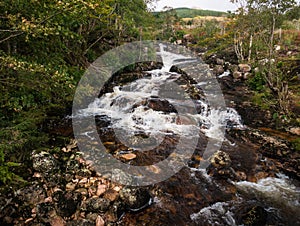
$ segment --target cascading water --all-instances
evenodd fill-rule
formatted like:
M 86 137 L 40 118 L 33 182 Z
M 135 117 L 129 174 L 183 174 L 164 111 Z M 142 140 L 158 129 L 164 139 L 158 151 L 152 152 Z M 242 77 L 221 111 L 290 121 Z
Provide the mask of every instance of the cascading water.
M 193 62 L 195 59 L 178 54 L 171 53 L 164 50 L 164 46 L 161 44 L 159 54 L 162 58 L 164 67 L 147 72 L 150 76 L 136 80 L 129 84 L 114 87 L 114 92 L 105 94 L 89 105 L 87 109 L 83 109 L 80 113 L 81 116 L 88 115 L 106 115 L 111 119 L 113 129 L 120 128 L 133 134 L 138 131 L 155 134 L 156 133 L 169 134 L 170 132 L 182 136 L 190 136 L 194 134 L 201 125 L 201 129 L 208 137 L 216 139 L 222 139 L 223 135 L 220 131 L 220 127 L 228 126 L 237 127 L 243 127 L 240 116 L 234 109 L 228 108 L 224 110 L 216 109 L 210 109 L 208 105 L 205 101 L 195 100 L 201 107 L 202 111 L 197 114 L 187 114 L 190 119 L 195 121 L 200 126 L 186 125 L 178 123 L 178 117 L 176 113 L 167 113 L 150 109 L 146 106 L 140 105 L 147 99 L 158 96 L 162 84 L 172 83 L 182 75 L 174 72 L 169 72 L 171 67 L 179 64 Z M 171 104 L 177 104 L 173 98 L 163 98 Z

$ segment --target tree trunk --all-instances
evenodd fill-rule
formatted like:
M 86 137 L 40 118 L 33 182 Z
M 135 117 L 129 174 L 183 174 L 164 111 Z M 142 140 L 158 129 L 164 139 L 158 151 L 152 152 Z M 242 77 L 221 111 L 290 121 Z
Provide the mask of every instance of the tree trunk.
M 250 35 L 249 47 L 248 58 L 248 62 L 252 61 L 251 60 L 252 49 L 253 41 L 253 34 Z

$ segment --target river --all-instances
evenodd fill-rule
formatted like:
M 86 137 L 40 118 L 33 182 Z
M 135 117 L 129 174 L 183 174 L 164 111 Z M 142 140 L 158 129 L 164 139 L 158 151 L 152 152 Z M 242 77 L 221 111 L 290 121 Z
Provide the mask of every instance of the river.
M 266 165 L 271 164 L 272 160 L 267 159 L 256 152 L 257 144 L 245 143 L 227 135 L 232 131 L 244 131 L 249 129 L 235 109 L 210 103 L 212 99 L 222 98 L 216 90 L 201 92 L 209 89 L 210 82 L 190 78 L 179 71 L 174 70 L 174 66 L 187 65 L 195 63 L 195 58 L 173 52 L 161 44 L 158 51 L 163 63 L 162 68 L 142 72 L 140 78 L 128 83 L 122 83 L 114 85 L 111 91 L 105 93 L 91 102 L 87 108 L 83 109 L 74 116 L 80 119 L 92 116 L 96 118 L 97 134 L 92 130 L 85 129 L 80 135 L 80 139 L 87 139 L 90 143 L 99 135 L 107 151 L 117 159 L 130 166 L 146 166 L 152 174 L 157 174 L 152 183 L 144 177 L 139 175 L 139 169 L 132 171 L 133 178 L 124 182 L 131 184 L 134 179 L 148 181 L 141 185 L 146 185 L 153 195 L 153 200 L 150 206 L 145 210 L 127 214 L 120 220 L 120 225 L 295 225 L 300 224 L 299 206 L 300 190 L 296 181 L 285 175 L 277 169 L 271 170 Z M 174 173 L 167 178 L 168 172 L 162 172 L 165 168 L 157 163 L 172 155 L 173 150 L 177 150 L 176 146 L 183 150 L 175 153 L 180 160 L 174 159 L 168 163 L 167 167 L 171 168 Z M 95 160 L 93 156 L 89 159 L 97 164 L 101 164 L 101 160 Z M 192 147 L 193 152 L 190 156 L 189 150 Z M 181 160 L 186 164 L 181 166 Z M 209 68 L 204 69 L 209 73 Z

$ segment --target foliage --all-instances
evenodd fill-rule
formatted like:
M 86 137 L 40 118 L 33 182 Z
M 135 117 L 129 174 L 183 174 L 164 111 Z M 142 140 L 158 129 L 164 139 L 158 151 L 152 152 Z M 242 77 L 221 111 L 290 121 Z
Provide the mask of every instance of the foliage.
M 294 140 L 293 139 L 292 144 L 293 148 L 297 151 L 300 152 L 300 138 L 298 138 Z
M 248 80 L 248 85 L 252 90 L 257 91 L 263 91 L 265 88 L 265 84 L 266 84 L 264 79 L 261 73 L 257 72 L 259 73 L 255 73 L 255 75 Z
M 165 7 L 163 12 L 158 13 L 154 13 L 157 25 L 158 33 L 155 38 L 156 39 L 162 40 L 175 41 L 176 37 L 176 32 L 175 25 L 179 23 L 179 18 L 176 12 L 176 10 L 170 7 Z
M 45 120 L 50 117 L 59 118 L 65 116 L 65 111 L 60 110 L 72 105 L 71 104 L 76 85 L 86 67 L 100 55 L 109 49 L 124 42 L 139 39 L 146 31 L 151 39 L 151 28 L 148 29 L 153 17 L 146 7 L 152 0 L 145 1 L 141 0 L 122 0 L 118 1 L 112 0 L 66 0 L 62 1 L 58 0 L 28 0 L 16 1 L 2 0 L 0 4 L 0 88 L 1 92 L 0 107 L 0 181 L 6 183 L 15 178 L 13 170 L 16 165 L 11 162 L 25 165 L 31 150 L 48 145 L 49 135 L 42 126 Z M 146 26 L 143 30 L 139 28 Z
M 297 8 L 296 1 L 292 0 L 233 0 L 231 1 L 240 3 L 240 7 L 237 15 L 236 26 L 235 39 L 234 41 L 236 54 L 241 62 L 245 61 L 246 59 L 251 62 L 253 55 L 257 58 L 253 60 L 264 60 L 259 62 L 260 73 L 264 80 L 268 89 L 270 90 L 274 97 L 278 102 L 278 107 L 287 115 L 289 110 L 288 97 L 288 82 L 287 77 L 283 71 L 276 65 L 278 61 L 278 56 L 274 50 L 275 44 L 278 44 L 278 38 L 276 38 L 276 29 L 280 28 L 282 25 L 289 12 L 294 16 L 293 9 Z

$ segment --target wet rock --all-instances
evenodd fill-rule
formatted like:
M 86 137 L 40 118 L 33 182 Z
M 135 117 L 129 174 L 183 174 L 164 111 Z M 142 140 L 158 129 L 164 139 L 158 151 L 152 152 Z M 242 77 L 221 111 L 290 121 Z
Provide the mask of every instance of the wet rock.
M 91 212 L 97 213 L 98 212 L 103 212 L 107 211 L 110 205 L 110 200 L 104 198 L 92 197 L 94 198 L 90 198 L 87 202 L 87 210 Z
M 123 200 L 127 207 L 132 211 L 137 211 L 142 209 L 148 206 L 151 202 L 151 197 L 149 192 L 148 191 L 148 190 L 142 188 L 138 188 L 124 187 L 120 192 L 120 196 L 121 200 Z
M 202 226 L 211 225 L 227 225 L 225 226 L 232 225 L 236 225 L 234 220 L 230 211 L 230 208 L 228 204 L 224 202 L 218 202 L 210 206 L 203 208 L 197 213 L 195 213 L 190 216 L 192 220 L 196 223 L 196 225 Z
M 43 173 L 47 175 L 57 172 L 59 169 L 59 164 L 57 160 L 49 153 L 44 151 L 40 152 L 33 151 L 35 152 L 32 153 L 33 169 L 41 173 Z
M 213 154 L 213 155 L 210 159 L 211 164 L 216 168 L 222 168 L 229 167 L 231 165 L 231 161 L 230 156 L 226 153 L 222 151 L 217 151 L 217 152 Z
M 152 109 L 156 111 L 162 111 L 167 113 L 176 112 L 177 112 L 173 105 L 168 102 L 167 100 L 163 100 L 156 98 L 152 98 L 147 101 L 147 106 Z
M 262 206 L 255 204 L 248 204 L 248 203 L 244 206 L 240 207 L 240 208 L 237 214 L 236 212 L 237 223 L 243 225 L 251 226 L 262 225 L 266 225 L 266 224 L 268 220 L 268 213 Z
M 105 115 L 97 115 L 96 114 L 95 119 L 96 126 L 101 127 L 107 127 L 111 124 L 110 121 L 111 120 L 110 117 L 109 117 Z
M 67 192 L 65 193 L 59 197 L 58 203 L 56 205 L 56 209 L 58 214 L 63 217 L 69 217 L 71 216 L 75 213 L 77 208 L 81 202 L 81 197 L 82 197 L 80 193 L 71 192 Z
M 210 159 L 210 164 L 207 169 L 208 174 L 214 177 L 222 178 L 226 178 L 235 179 L 237 178 L 235 171 L 230 167 L 231 163 L 231 160 L 228 154 L 222 151 L 217 151 L 217 152 L 213 154 L 213 155 Z

